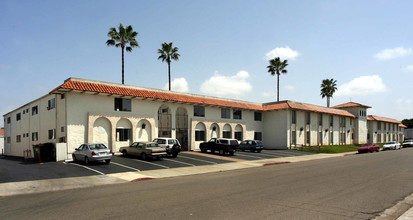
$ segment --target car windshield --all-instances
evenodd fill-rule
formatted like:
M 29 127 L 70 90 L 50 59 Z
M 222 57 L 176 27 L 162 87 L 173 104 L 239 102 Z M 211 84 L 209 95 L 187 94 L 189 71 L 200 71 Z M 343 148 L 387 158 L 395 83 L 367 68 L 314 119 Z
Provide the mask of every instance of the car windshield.
M 92 144 L 88 146 L 91 148 L 89 149 L 93 150 L 106 149 L 107 147 L 103 144 Z
M 237 145 L 238 143 L 238 141 L 236 140 L 232 140 L 230 141 L 231 145 Z
M 149 143 L 145 146 L 148 148 L 154 147 L 158 147 L 158 144 L 156 143 Z
M 397 142 L 387 142 L 389 143 L 385 143 L 388 144 L 395 144 Z
M 256 141 L 257 144 L 262 145 L 262 142 L 260 141 Z
M 220 140 L 219 139 L 220 143 L 224 144 L 228 144 L 228 140 Z
M 370 143 L 366 143 L 368 144 L 363 144 L 362 147 L 366 146 L 370 146 L 374 144 Z

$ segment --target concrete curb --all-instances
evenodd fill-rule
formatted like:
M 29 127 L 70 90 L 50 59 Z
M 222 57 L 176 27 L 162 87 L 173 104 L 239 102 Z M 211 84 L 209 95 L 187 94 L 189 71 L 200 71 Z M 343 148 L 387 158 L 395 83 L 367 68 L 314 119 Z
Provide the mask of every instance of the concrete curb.
M 394 206 L 385 210 L 382 214 L 374 219 L 375 220 L 391 220 L 395 219 L 400 220 L 409 220 L 413 219 L 413 194 L 412 194 L 408 196 L 403 200 L 399 202 Z

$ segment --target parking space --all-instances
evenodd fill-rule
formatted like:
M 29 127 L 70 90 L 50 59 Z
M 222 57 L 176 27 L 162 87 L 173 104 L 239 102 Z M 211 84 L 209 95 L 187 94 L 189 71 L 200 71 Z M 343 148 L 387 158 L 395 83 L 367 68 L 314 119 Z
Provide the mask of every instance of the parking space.
M 194 152 L 183 152 L 176 158 L 166 157 L 159 160 L 152 160 L 144 161 L 134 157 L 126 157 L 115 155 L 113 156 L 111 162 L 107 165 L 103 163 L 93 163 L 87 166 L 81 163 L 65 162 L 55 162 L 37 163 L 30 161 L 26 161 L 21 158 L 9 157 L 0 157 L 0 165 L 3 169 L 0 169 L 0 183 L 9 182 L 34 180 L 58 178 L 75 177 L 95 175 L 102 175 L 125 172 L 175 168 L 182 167 L 192 167 L 225 163 L 236 161 L 255 160 L 274 158 L 306 155 L 312 153 L 290 150 L 264 150 L 260 153 L 248 152 L 236 152 L 234 156 L 221 156 L 217 154 Z

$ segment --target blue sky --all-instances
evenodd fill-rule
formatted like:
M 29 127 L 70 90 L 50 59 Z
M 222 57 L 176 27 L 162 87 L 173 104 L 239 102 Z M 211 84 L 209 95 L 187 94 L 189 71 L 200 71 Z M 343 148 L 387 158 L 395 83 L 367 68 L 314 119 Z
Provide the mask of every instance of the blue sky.
M 179 48 L 180 60 L 172 63 L 173 89 L 190 93 L 224 97 L 261 103 L 275 101 L 276 78 L 267 72 L 268 59 L 277 56 L 288 60 L 288 74 L 280 76 L 280 100 L 291 100 L 325 106 L 327 101 L 320 96 L 320 84 L 323 79 L 332 78 L 337 80 L 338 90 L 331 101 L 332 105 L 337 105 L 351 100 L 374 107 L 367 113 L 399 119 L 412 118 L 413 106 L 411 92 L 413 77 L 413 1 L 245 1 L 178 1 L 16 1 L 0 0 L 0 114 L 2 115 L 47 93 L 70 77 L 74 77 L 121 83 L 121 49 L 105 45 L 109 28 L 130 24 L 139 34 L 137 38 L 140 47 L 125 55 L 125 84 L 162 89 L 168 82 L 166 63 L 157 60 L 157 51 L 163 42 L 171 42 Z

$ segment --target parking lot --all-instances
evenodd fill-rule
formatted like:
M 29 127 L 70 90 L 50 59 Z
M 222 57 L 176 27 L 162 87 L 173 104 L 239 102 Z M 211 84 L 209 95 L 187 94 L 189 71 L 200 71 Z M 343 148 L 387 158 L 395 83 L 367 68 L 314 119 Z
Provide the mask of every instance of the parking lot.
M 154 160 L 144 161 L 134 157 L 125 157 L 117 155 L 113 156 L 111 161 L 108 165 L 101 163 L 93 163 L 87 166 L 81 163 L 65 162 L 54 162 L 36 163 L 32 161 L 26 161 L 22 158 L 8 157 L 0 156 L 0 165 L 2 168 L 0 171 L 0 183 L 22 181 L 60 178 L 110 174 L 114 173 L 139 171 L 176 168 L 181 167 L 209 165 L 227 163 L 235 161 L 257 160 L 264 159 L 286 157 L 307 155 L 312 153 L 290 150 L 264 150 L 260 153 L 246 152 L 238 152 L 233 156 L 220 156 L 216 154 L 193 152 L 181 152 L 177 158 L 164 157 L 160 160 Z

